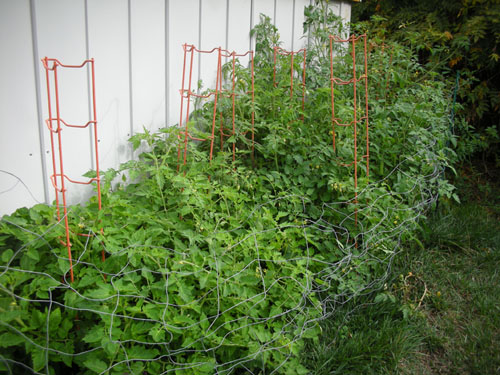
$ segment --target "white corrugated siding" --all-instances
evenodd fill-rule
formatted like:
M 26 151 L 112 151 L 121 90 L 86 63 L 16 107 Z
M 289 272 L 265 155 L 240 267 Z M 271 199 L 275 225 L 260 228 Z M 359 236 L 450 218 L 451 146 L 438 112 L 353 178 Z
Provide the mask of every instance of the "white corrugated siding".
M 313 0 L 28 0 L 0 0 L 0 49 L 4 52 L 0 64 L 0 111 L 2 118 L 0 129 L 0 215 L 40 202 L 51 203 L 55 196 L 48 176 L 52 175 L 52 157 L 50 149 L 50 136 L 44 122 L 47 117 L 47 97 L 44 72 L 40 59 L 44 57 L 55 58 L 66 64 L 78 64 L 92 56 L 96 62 L 97 112 L 101 169 L 116 167 L 133 156 L 127 140 L 134 132 L 142 131 L 143 127 L 152 130 L 178 124 L 183 53 L 182 43 L 193 44 L 202 49 L 220 47 L 243 53 L 254 47 L 249 35 L 251 28 L 258 22 L 260 13 L 268 14 L 278 28 L 285 48 L 297 50 L 308 42 L 302 38 L 303 8 Z M 90 118 L 89 77 L 86 70 L 69 71 L 60 69 L 61 115 L 68 123 L 85 124 Z M 91 133 L 87 130 L 65 128 L 63 132 L 63 151 L 66 175 L 78 180 L 81 174 L 94 167 Z M 215 79 L 214 58 L 202 55 L 194 61 L 193 82 L 202 79 L 206 87 Z M 84 202 L 91 192 L 88 187 L 68 185 L 68 193 L 71 203 Z M 337 0 L 330 5 L 343 19 L 350 20 L 350 2 Z

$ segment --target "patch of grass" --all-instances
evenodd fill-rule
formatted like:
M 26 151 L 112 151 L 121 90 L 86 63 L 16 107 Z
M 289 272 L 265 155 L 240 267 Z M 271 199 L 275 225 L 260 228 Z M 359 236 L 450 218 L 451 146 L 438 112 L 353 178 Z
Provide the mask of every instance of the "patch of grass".
M 500 237 L 499 206 L 494 199 L 484 203 L 475 199 L 459 205 L 443 203 L 422 225 L 422 233 L 420 237 L 423 247 L 409 244 L 404 252 L 397 257 L 392 279 L 387 281 L 387 289 L 376 296 L 365 296 L 363 301 L 358 300 L 341 307 L 333 317 L 323 323 L 323 333 L 318 342 L 308 342 L 303 361 L 313 374 L 419 374 L 423 375 L 440 374 L 500 374 Z
M 426 338 L 427 348 L 425 352 L 431 360 L 429 364 L 433 373 L 444 374 L 500 374 L 500 226 L 497 216 L 489 209 L 472 202 L 448 208 L 443 208 L 429 220 L 424 230 L 425 250 L 408 253 L 402 265 L 423 280 L 428 291 L 421 309 L 426 321 Z M 423 286 L 413 285 L 414 293 L 419 294 Z
M 400 363 L 409 357 L 420 355 L 421 347 L 424 338 L 417 327 L 419 323 L 414 319 L 405 318 L 398 304 L 391 301 L 373 302 L 371 297 L 363 297 L 364 301 L 358 299 L 344 305 L 338 309 L 334 317 L 323 322 L 323 333 L 318 342 L 308 341 L 306 348 L 304 362 L 313 374 L 387 374 L 396 371 Z

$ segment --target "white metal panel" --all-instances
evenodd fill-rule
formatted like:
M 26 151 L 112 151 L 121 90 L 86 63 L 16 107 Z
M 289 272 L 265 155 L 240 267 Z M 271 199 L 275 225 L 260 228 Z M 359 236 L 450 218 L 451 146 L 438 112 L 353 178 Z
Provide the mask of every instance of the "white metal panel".
M 294 50 L 298 50 L 302 48 L 307 46 L 307 35 L 304 35 L 303 28 L 303 24 L 305 20 L 304 13 L 304 8 L 310 5 L 310 0 L 295 0 L 295 7 L 294 28 L 294 32 L 293 36 L 294 40 L 293 42 L 294 46 Z
M 165 126 L 165 55 L 165 2 L 161 0 L 132 0 L 131 7 L 132 82 L 133 94 L 133 124 L 135 132 L 143 132 L 143 126 L 150 130 L 155 131 Z
M 274 23 L 274 12 L 275 10 L 274 5 L 274 1 L 270 0 L 253 0 L 253 9 L 252 18 L 253 22 L 252 27 L 260 23 L 260 14 L 263 14 L 271 18 L 271 23 Z M 253 37 L 251 49 L 255 49 L 255 41 Z
M 346 25 L 350 22 L 351 18 L 351 3 L 348 1 L 341 1 L 341 3 L 339 15 L 342 19 L 345 25 L 346 23 Z
M 334 1 L 329 3 L 329 7 L 337 16 L 341 17 L 343 25 L 344 25 L 343 30 L 341 37 L 345 39 L 349 37 L 350 31 L 349 25 L 351 17 L 351 2 L 349 1 L 340 0 Z
M 253 0 L 253 20 L 254 20 L 253 24 L 254 26 L 259 23 L 259 15 L 262 13 L 271 18 L 271 22 L 274 23 L 274 7 L 275 5 L 273 0 Z M 289 0 L 287 1 L 293 2 L 293 0 Z
M 35 0 L 39 57 L 57 58 L 64 64 L 81 64 L 86 58 L 85 15 L 83 2 L 59 0 Z M 72 69 L 58 68 L 60 107 L 60 117 L 70 124 L 84 124 L 90 121 L 88 107 L 88 82 L 86 69 Z M 81 175 L 90 169 L 92 165 L 92 153 L 88 129 L 76 129 L 64 127 L 62 131 L 62 149 L 64 164 L 64 172 L 70 179 L 81 180 Z M 71 203 L 85 201 L 88 197 L 90 188 L 72 184 L 67 186 L 67 196 Z M 41 80 L 41 91 L 43 115 L 45 120 L 48 116 L 45 71 L 40 63 L 39 68 Z M 50 176 L 52 172 L 52 156 L 49 151 L 46 160 Z M 50 146 L 49 134 L 48 129 L 45 135 L 47 150 Z M 52 89 L 52 99 L 53 105 L 55 99 L 53 85 Z M 55 117 L 55 107 L 51 116 Z M 50 189 L 52 200 L 54 195 Z M 57 152 L 55 156 L 58 159 Z
M 228 28 L 228 44 L 227 49 L 230 51 L 235 51 L 238 53 L 243 53 L 249 50 L 250 38 L 250 20 L 251 0 L 230 0 L 229 3 Z M 245 67 L 248 62 L 248 58 L 240 58 L 240 61 Z
M 202 1 L 201 16 L 201 43 L 200 48 L 205 49 L 210 49 L 214 47 L 220 47 L 225 48 L 226 18 L 227 4 L 226 0 L 212 0 L 210 1 Z
M 328 5 L 328 7 L 332 10 L 335 15 L 340 16 L 341 10 L 341 5 L 342 1 L 331 1 Z
M 294 0 L 277 0 L 277 7 L 275 25 L 278 29 L 281 41 L 283 42 L 282 47 L 283 48 L 290 51 L 292 48 L 292 35 L 294 7 Z
M 97 112 L 99 143 L 99 153 L 101 170 L 117 166 L 131 157 L 131 147 L 126 140 L 131 136 L 130 123 L 130 110 L 129 95 L 130 91 L 129 72 L 128 10 L 127 2 L 119 0 L 88 0 L 88 19 L 89 55 L 95 59 Z
M 29 0 L 2 2 L 0 6 L 0 32 L 4 37 L 0 39 L 0 49 L 9 55 L 0 60 L 0 109 L 2 124 L 0 128 L 0 215 L 11 213 L 19 207 L 32 205 L 44 200 L 43 178 L 41 168 L 41 160 L 36 103 L 30 18 Z M 25 186 L 9 172 L 21 179 Z
M 302 33 L 303 7 L 310 4 L 311 0 L 161 0 L 86 0 L 33 0 L 37 27 L 33 31 L 37 44 L 31 44 L 30 4 L 28 0 L 0 1 L 1 32 L 9 37 L 0 42 L 3 51 L 9 51 L 9 59 L 2 59 L 0 108 L 5 124 L 14 124 L 1 127 L 1 148 L 0 167 L 22 178 L 36 198 L 31 198 L 20 183 L 7 193 L 0 194 L 0 212 L 6 212 L 16 207 L 43 200 L 43 180 L 42 161 L 47 163 L 48 174 L 52 174 L 52 155 L 46 152 L 50 147 L 48 129 L 40 141 L 38 132 L 37 97 L 41 100 L 42 117 L 47 117 L 47 103 L 44 71 L 40 62 L 33 67 L 33 47 L 40 57 L 53 57 L 69 64 L 78 64 L 88 57 L 94 57 L 96 61 L 97 116 L 99 123 L 101 168 L 114 167 L 133 156 L 126 139 L 144 125 L 153 130 L 162 126 L 168 114 L 167 125 L 175 125 L 179 122 L 180 94 L 183 60 L 182 43 L 193 44 L 204 49 L 218 46 L 244 53 L 250 46 L 249 30 L 258 23 L 260 12 L 269 15 L 277 25 L 287 48 L 299 49 L 306 41 L 299 39 Z M 60 69 L 61 116 L 70 123 L 86 123 L 89 119 L 89 84 L 86 70 L 70 71 Z M 89 131 L 65 128 L 63 132 L 65 172 L 72 178 L 79 179 L 92 165 L 92 144 Z M 193 89 L 197 85 L 199 68 L 207 85 L 215 74 L 216 65 L 207 60 L 199 67 L 196 55 L 193 66 Z M 352 5 L 346 1 L 330 2 L 330 7 L 348 22 Z M 85 200 L 88 194 L 81 186 L 69 185 L 70 203 Z M 9 190 L 17 182 L 4 174 L 0 180 L 0 191 Z M 37 81 L 34 72 L 41 76 L 41 89 L 36 96 Z M 53 195 L 51 185 L 45 181 L 48 191 Z M 12 138 L 16 134 L 22 135 L 22 141 Z M 39 150 L 44 142 L 46 150 Z
M 226 13 L 227 9 L 225 0 L 211 0 L 202 2 L 201 14 L 201 38 L 199 48 L 203 50 L 211 50 L 218 47 L 225 48 L 226 32 Z M 204 88 L 214 89 L 215 87 L 217 65 L 218 63 L 218 52 L 215 51 L 210 54 L 199 54 L 200 70 L 199 68 L 200 75 L 199 79 L 202 80 Z M 223 57 L 220 62 L 224 64 L 225 60 Z
M 169 76 L 168 80 L 169 92 L 169 104 L 168 125 L 174 125 L 179 123 L 180 107 L 180 95 L 179 90 L 181 90 L 183 66 L 183 50 L 182 45 L 186 43 L 198 46 L 199 28 L 199 0 L 183 0 L 182 2 L 178 1 L 169 1 L 168 21 L 169 47 Z M 195 88 L 198 77 L 198 59 L 194 58 L 192 82 Z M 187 68 L 186 77 L 186 86 L 187 84 L 189 70 Z

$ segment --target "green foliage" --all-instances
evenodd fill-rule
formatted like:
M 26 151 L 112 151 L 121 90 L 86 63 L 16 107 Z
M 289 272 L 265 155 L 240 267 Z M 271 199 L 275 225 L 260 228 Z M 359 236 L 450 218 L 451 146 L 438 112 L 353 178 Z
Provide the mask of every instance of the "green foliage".
M 85 245 L 72 235 L 74 263 L 75 283 L 69 284 L 65 247 L 60 244 L 61 226 L 53 221 L 54 210 L 43 206 L 20 210 L 2 221 L 2 267 L 5 272 L 1 275 L 3 310 L 3 324 L 0 330 L 5 337 L 15 336 L 2 355 L 17 358 L 31 354 L 34 371 L 41 371 L 48 364 L 53 371 L 63 371 L 61 361 L 69 367 L 72 363 L 96 373 L 120 373 L 124 371 L 160 373 L 170 369 L 187 367 L 186 373 L 211 373 L 217 361 L 220 370 L 235 358 L 246 358 L 247 367 L 258 366 L 264 361 L 269 368 L 275 368 L 302 345 L 294 337 L 299 333 L 314 329 L 314 320 L 321 311 L 317 298 L 309 291 L 314 267 L 302 258 L 305 243 L 302 225 L 295 224 L 302 216 L 301 200 L 289 199 L 279 212 L 272 202 L 256 210 L 249 203 L 250 172 L 241 166 L 228 177 L 221 158 L 217 158 L 207 170 L 205 160 L 192 162 L 184 177 L 175 170 L 176 142 L 166 142 L 156 135 L 145 133 L 133 137 L 136 146 L 142 141 L 150 144 L 151 150 L 141 154 L 141 160 L 128 162 L 118 171 L 106 173 L 108 179 L 126 171 L 133 182 L 104 192 L 102 212 L 95 212 L 95 199 L 86 207 L 73 207 L 70 217 L 74 232 L 81 230 L 95 234 L 95 238 Z M 297 367 L 291 361 L 283 367 L 288 374 Z M 47 363 L 44 350 L 47 346 L 64 353 L 49 352 Z M 100 249 L 107 252 L 106 262 L 100 261 Z M 46 228 L 51 235 L 35 236 Z M 169 128 L 169 136 L 175 140 L 175 132 Z M 165 347 L 172 353 L 163 359 Z M 86 355 L 71 355 L 89 351 Z
M 455 85 L 455 76 L 459 76 L 457 112 L 459 116 L 459 123 L 457 127 L 458 143 L 462 144 L 459 156 L 463 159 L 469 158 L 473 153 L 481 152 L 499 162 L 498 147 L 499 140 L 500 102 L 499 90 L 500 80 L 498 73 L 500 66 L 498 49 L 500 40 L 500 3 L 495 0 L 437 2 L 427 0 L 419 2 L 395 0 L 388 1 L 368 0 L 353 7 L 353 18 L 357 21 L 373 19 L 368 26 L 372 33 L 376 33 L 385 40 L 397 40 L 410 47 L 419 57 L 419 62 L 426 66 L 427 77 L 434 73 L 434 78 L 442 80 L 451 87 Z M 472 127 L 474 135 L 470 136 Z
M 272 48 L 280 43 L 276 29 L 265 16 L 253 32 L 257 42 L 255 70 L 255 103 L 250 100 L 251 75 L 248 68 L 236 63 L 236 77 L 232 77 L 232 66 L 224 66 L 226 88 L 235 79 L 239 95 L 234 115 L 238 129 L 223 145 L 216 133 L 213 159 L 209 161 L 209 141 L 190 142 L 184 155 L 184 135 L 175 128 L 133 135 L 131 141 L 135 150 L 142 149 L 141 156 L 103 174 L 103 210 L 98 210 L 96 197 L 84 206 L 72 206 L 69 211 L 75 282 L 68 281 L 69 262 L 66 247 L 59 242 L 65 232 L 52 207 L 40 206 L 20 210 L 0 222 L 0 274 L 2 319 L 0 333 L 7 344 L 2 356 L 11 360 L 25 359 L 35 371 L 86 373 L 163 373 L 167 371 L 202 374 L 248 370 L 292 374 L 308 373 L 298 360 L 306 338 L 317 340 L 321 330 L 317 320 L 355 297 L 381 288 L 401 240 L 410 235 L 420 217 L 438 194 L 456 199 L 453 188 L 440 173 L 455 158 L 449 126 L 446 89 L 438 80 L 414 78 L 427 72 L 407 49 L 396 43 L 370 50 L 370 177 L 365 177 L 366 157 L 358 164 L 358 187 L 354 183 L 354 169 L 341 164 L 352 161 L 355 142 L 352 127 L 337 129 L 338 148 L 332 150 L 330 91 L 329 60 L 324 48 L 330 32 L 340 24 L 331 14 L 319 17 L 324 10 L 307 7 L 306 31 L 311 31 L 312 47 L 308 59 L 307 98 L 302 109 L 302 60 L 297 56 L 292 65 L 296 74 L 291 76 L 291 56 L 278 56 L 275 69 Z M 197 138 L 210 140 L 215 103 L 199 101 L 190 118 L 190 128 Z M 338 114 L 349 122 L 354 110 L 353 87 L 336 88 L 335 97 Z M 351 69 L 348 49 L 336 49 L 335 75 L 345 77 Z M 221 97 L 216 114 L 226 128 L 233 116 L 231 100 Z M 358 127 L 358 155 L 366 154 L 365 127 Z M 252 115 L 255 120 L 255 154 L 251 157 L 250 132 Z M 88 238 L 76 235 L 82 232 L 92 235 Z M 238 157 L 232 162 L 233 146 Z M 104 249 L 106 261 L 99 259 Z

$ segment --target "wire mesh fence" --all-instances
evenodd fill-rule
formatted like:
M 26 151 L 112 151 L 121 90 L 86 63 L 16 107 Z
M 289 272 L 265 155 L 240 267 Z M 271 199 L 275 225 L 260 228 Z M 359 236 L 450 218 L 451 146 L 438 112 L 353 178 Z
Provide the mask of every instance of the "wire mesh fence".
M 4 316 L 0 320 L 0 365 L 5 372 L 47 374 L 68 372 L 108 374 L 154 374 L 307 373 L 299 357 L 305 341 L 321 334 L 321 321 L 335 314 L 338 307 L 359 296 L 381 289 L 405 238 L 437 198 L 442 167 L 438 134 L 443 126 L 418 125 L 422 132 L 407 135 L 413 151 L 400 155 L 388 170 L 371 174 L 358 186 L 357 162 L 365 162 L 368 176 L 368 57 L 364 35 L 364 75 L 356 76 L 356 60 L 343 68 L 354 70 L 354 79 L 341 82 L 333 76 L 332 60 L 325 60 L 330 72 L 324 92 L 318 89 L 315 97 L 306 95 L 306 50 L 303 54 L 303 74 L 294 73 L 293 53 L 274 49 L 274 60 L 268 62 L 267 71 L 274 79 L 256 75 L 251 50 L 251 66 L 238 72 L 237 53 L 221 50 L 202 51 L 184 44 L 185 60 L 196 52 L 217 53 L 217 76 L 214 89 L 201 94 L 195 93 L 191 81 L 181 87 L 182 106 L 179 126 L 166 129 L 160 134 L 143 133 L 132 138 L 135 147 L 145 143 L 148 147 L 139 160 L 131 160 L 118 169 L 102 173 L 102 197 L 94 197 L 85 205 L 66 206 L 59 216 L 59 203 L 23 209 L 1 219 L 0 307 Z M 264 117 L 265 109 L 254 84 L 268 80 L 275 96 L 267 102 L 275 117 L 268 123 Z M 331 146 L 337 130 L 332 125 L 353 124 L 354 134 L 342 133 L 335 150 Z M 359 135 L 367 142 L 359 159 L 356 126 L 362 120 L 367 128 Z M 342 82 L 355 84 L 353 90 L 335 91 L 333 86 Z M 195 98 L 207 101 L 190 114 L 189 104 Z M 353 156 L 354 169 L 344 168 L 342 156 Z M 307 113 L 316 100 L 322 100 L 321 112 Z M 339 112 L 334 111 L 334 95 L 342 93 Z M 289 70 L 285 60 L 277 70 L 278 55 L 292 60 Z M 357 80 L 365 81 L 365 93 L 354 90 Z M 196 142 L 192 127 L 208 135 Z M 295 82 L 303 87 L 300 97 L 292 95 Z M 227 73 L 229 90 L 223 89 L 224 68 Z M 278 84 L 285 75 L 290 78 L 290 86 Z M 353 121 L 338 118 L 345 113 L 352 113 Z M 355 37 L 351 37 L 351 55 L 355 56 Z M 120 176 L 128 181 L 111 185 Z M 252 158 L 235 158 L 239 152 Z M 222 65 L 222 57 L 228 57 L 228 65 Z M 314 146 L 322 150 L 317 159 Z M 318 125 L 315 115 L 325 118 Z M 374 155 L 382 155 L 376 144 Z

